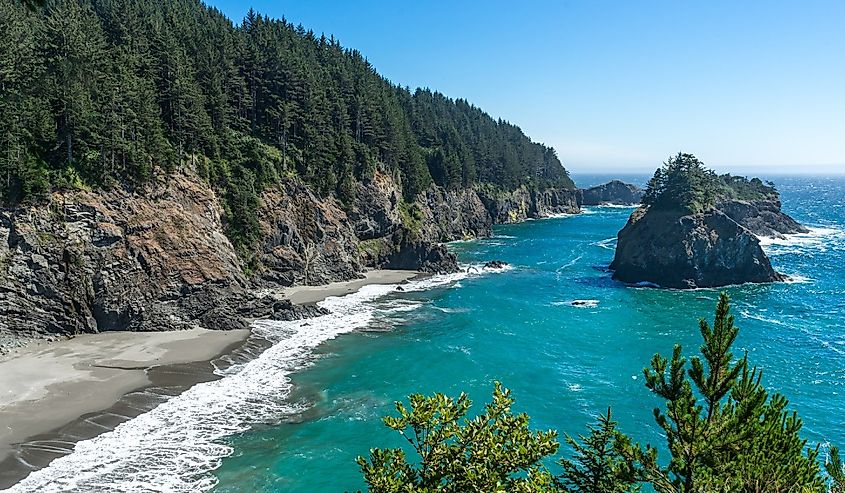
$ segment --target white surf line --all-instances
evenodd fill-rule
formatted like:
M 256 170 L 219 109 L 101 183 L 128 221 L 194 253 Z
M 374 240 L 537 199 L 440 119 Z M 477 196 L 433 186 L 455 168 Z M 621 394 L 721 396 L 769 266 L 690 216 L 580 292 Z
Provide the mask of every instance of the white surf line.
M 119 425 L 113 430 L 77 443 L 72 453 L 54 460 L 45 468 L 36 471 L 6 491 L 15 492 L 98 492 L 109 491 L 132 492 L 152 491 L 185 492 L 207 491 L 217 485 L 217 478 L 211 474 L 233 450 L 221 439 L 243 432 L 260 423 L 274 423 L 283 417 L 302 410 L 286 400 L 292 388 L 290 374 L 310 364 L 313 351 L 317 346 L 340 335 L 368 326 L 379 310 L 374 301 L 396 290 L 396 285 L 367 285 L 357 292 L 341 297 L 330 297 L 318 304 L 332 312 L 320 317 L 296 321 L 261 321 L 254 324 L 253 330 L 274 344 L 253 360 L 228 368 L 221 373 L 225 378 L 196 385 L 149 411 Z M 496 271 L 479 266 L 462 266 L 462 272 L 413 281 L 402 285 L 405 292 L 453 286 L 460 280 Z

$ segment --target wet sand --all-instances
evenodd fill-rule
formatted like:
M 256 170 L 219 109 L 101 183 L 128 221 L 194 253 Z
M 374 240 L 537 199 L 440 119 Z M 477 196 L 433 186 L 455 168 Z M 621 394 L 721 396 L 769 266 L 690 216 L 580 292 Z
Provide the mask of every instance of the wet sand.
M 250 331 L 217 331 L 193 329 L 173 332 L 114 332 L 81 335 L 69 340 L 54 342 L 37 342 L 0 357 L 0 490 L 11 486 L 35 470 L 45 467 L 50 461 L 73 451 L 75 443 L 114 429 L 117 425 L 152 409 L 159 404 L 198 383 L 218 379 L 213 370 L 234 361 L 251 359 L 264 350 L 268 343 L 257 337 L 250 337 Z M 371 284 L 397 284 L 425 275 L 415 271 L 399 270 L 371 270 L 361 279 L 318 286 L 296 286 L 274 291 L 274 295 L 289 299 L 296 304 L 316 303 L 332 296 L 344 296 Z
M 216 378 L 210 361 L 243 345 L 251 331 L 214 331 L 202 329 L 183 331 L 146 333 L 120 332 L 81 335 L 69 340 L 29 346 L 4 356 L 0 364 L 0 489 L 10 486 L 31 472 L 46 465 L 52 459 L 70 452 L 77 441 L 90 438 L 150 409 L 170 396 L 180 393 L 194 384 Z

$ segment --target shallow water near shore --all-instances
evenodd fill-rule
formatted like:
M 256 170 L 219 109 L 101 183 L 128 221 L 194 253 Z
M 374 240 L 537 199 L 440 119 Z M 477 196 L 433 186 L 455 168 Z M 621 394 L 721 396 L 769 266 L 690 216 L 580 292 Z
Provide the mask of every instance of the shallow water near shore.
M 497 227 L 493 238 L 451 244 L 465 266 L 497 258 L 511 263 L 511 268 L 497 272 L 464 273 L 411 282 L 400 293 L 392 286 L 369 286 L 352 295 L 323 302 L 334 314 L 307 321 L 257 324 L 255 332 L 274 344 L 258 357 L 221 370 L 222 380 L 201 384 L 107 434 L 79 445 L 77 451 L 34 475 L 19 486 L 19 491 L 74 487 L 80 490 L 157 488 L 178 491 L 338 492 L 364 488 L 355 459 L 373 447 L 402 447 L 400 438 L 381 424 L 381 417 L 393 413 L 393 402 L 415 392 L 468 393 L 478 405 L 489 399 L 494 379 L 513 389 L 518 410 L 530 413 L 534 428 L 552 428 L 573 434 L 582 432 L 595 415 L 611 405 L 622 429 L 638 440 L 660 443 L 650 410 L 660 403 L 645 390 L 641 371 L 655 352 L 668 353 L 677 341 L 691 354 L 700 343 L 696 318 L 713 316 L 717 290 L 677 291 L 627 287 L 611 280 L 606 268 L 612 259 L 616 236 L 632 208 L 588 208 L 584 214 Z M 771 390 L 784 392 L 805 421 L 804 436 L 812 443 L 845 443 L 845 286 L 845 178 L 776 178 L 786 212 L 814 229 L 812 234 L 765 243 L 775 268 L 793 277 L 790 283 L 729 287 L 741 332 L 736 346 L 749 352 L 752 363 L 764 368 L 764 382 Z

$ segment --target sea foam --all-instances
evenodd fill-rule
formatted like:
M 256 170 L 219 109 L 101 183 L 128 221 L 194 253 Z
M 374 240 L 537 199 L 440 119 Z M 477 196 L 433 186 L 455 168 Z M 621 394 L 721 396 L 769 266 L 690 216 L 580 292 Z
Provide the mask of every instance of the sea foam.
M 55 459 L 46 467 L 34 472 L 8 490 L 12 492 L 109 491 L 131 492 L 150 491 L 186 492 L 207 491 L 216 485 L 217 479 L 211 474 L 233 450 L 223 442 L 224 438 L 243 432 L 260 423 L 277 423 L 286 416 L 302 411 L 302 405 L 287 401 L 292 388 L 290 374 L 313 362 L 313 351 L 317 346 L 342 334 L 368 327 L 379 314 L 412 310 L 422 305 L 423 301 L 379 304 L 378 300 L 396 291 L 396 285 L 367 285 L 357 292 L 341 297 L 331 297 L 319 303 L 330 314 L 298 321 L 259 321 L 254 323 L 253 332 L 271 342 L 271 346 L 254 359 L 217 372 L 224 378 L 215 381 L 198 384 L 149 411 L 119 425 L 113 430 L 77 444 L 71 454 Z M 404 292 L 456 286 L 460 280 L 492 272 L 480 265 L 462 265 L 461 272 L 430 277 L 403 284 Z

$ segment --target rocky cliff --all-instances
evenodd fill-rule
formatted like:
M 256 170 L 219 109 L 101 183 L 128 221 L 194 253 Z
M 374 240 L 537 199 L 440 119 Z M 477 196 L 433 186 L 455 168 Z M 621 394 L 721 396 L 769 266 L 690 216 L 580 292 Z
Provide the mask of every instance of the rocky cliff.
M 605 184 L 585 189 L 579 189 L 578 194 L 578 206 L 614 205 L 634 205 L 639 204 L 642 200 L 644 192 L 635 185 L 625 183 L 619 180 L 613 180 Z
M 714 210 L 704 213 L 684 215 L 671 211 L 650 210 L 646 207 L 642 207 L 633 213 L 625 227 L 619 233 L 615 257 L 610 267 L 614 271 L 613 278 L 628 283 L 646 282 L 669 288 L 682 288 L 713 287 L 744 283 L 761 283 L 785 280 L 784 276 L 775 272 L 761 247 L 758 238 L 750 231 L 719 210 Z
M 214 193 L 199 181 L 185 175 L 175 175 L 166 183 L 157 183 L 144 190 L 143 195 L 117 190 L 94 193 L 82 191 L 53 194 L 48 204 L 0 211 L 0 347 L 15 338 L 112 330 L 172 330 L 196 325 L 225 329 L 246 327 L 245 317 L 273 315 L 273 300 L 257 300 L 246 288 L 249 284 L 241 262 L 223 231 L 222 209 Z
M 715 207 L 759 237 L 770 237 L 783 238 L 786 234 L 806 233 L 810 231 L 782 211 L 780 200 L 764 200 L 750 201 L 731 200 L 719 202 Z
M 373 267 L 445 272 L 457 270 L 456 259 L 441 242 L 489 235 L 493 224 L 578 210 L 575 190 L 492 192 L 486 189 L 445 190 L 433 186 L 411 203 L 403 202 L 398 184 L 389 176 L 378 173 L 372 181 L 358 185 L 356 202 L 346 208 L 333 198 L 318 197 L 298 180 L 289 180 L 262 193 L 258 215 L 261 233 L 251 262 L 247 266 L 227 238 L 225 213 L 216 192 L 191 171 L 183 171 L 133 192 L 122 190 L 54 192 L 45 203 L 0 210 L 0 351 L 29 338 L 113 330 L 173 330 L 198 326 L 216 329 L 243 328 L 256 317 L 288 318 L 302 315 L 287 303 L 268 297 L 257 297 L 255 288 L 324 283 L 357 278 L 365 268 Z

